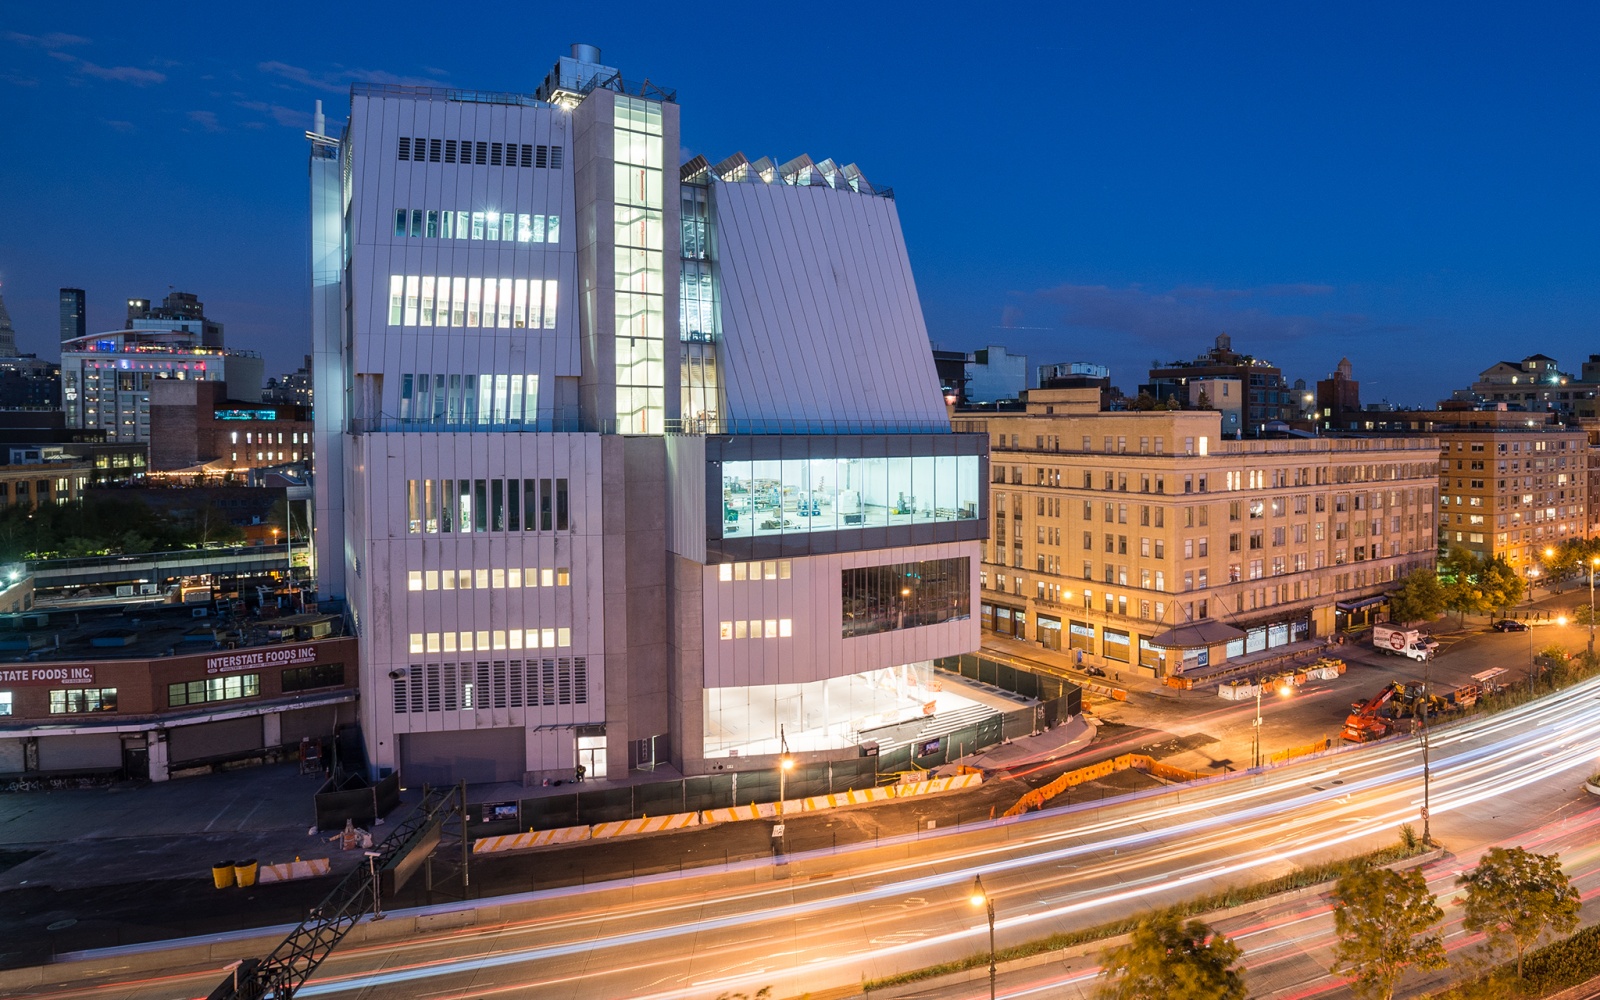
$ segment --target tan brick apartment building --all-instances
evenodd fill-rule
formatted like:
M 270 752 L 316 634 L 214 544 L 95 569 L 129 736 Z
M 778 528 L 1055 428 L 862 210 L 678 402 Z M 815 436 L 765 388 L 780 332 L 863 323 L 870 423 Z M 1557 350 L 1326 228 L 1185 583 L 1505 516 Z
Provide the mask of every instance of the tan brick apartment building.
M 1093 392 L 1038 389 L 1027 393 L 1026 412 L 954 414 L 955 430 L 990 435 L 992 536 L 984 545 L 981 579 L 983 628 L 1158 675 L 1247 655 L 1330 632 L 1372 604 L 1406 572 L 1435 563 L 1440 453 L 1438 439 L 1429 436 L 1349 437 L 1220 440 L 1220 414 L 1210 411 L 1099 412 Z
M 1589 530 L 1589 434 L 1584 428 L 1568 428 L 1548 422 L 1550 414 L 1509 411 L 1445 411 L 1432 415 L 1432 432 L 1440 441 L 1440 548 L 1457 545 L 1488 557 L 1503 556 L 1515 566 L 1528 567 L 1540 561 L 1544 549 L 1574 537 L 1585 537 Z

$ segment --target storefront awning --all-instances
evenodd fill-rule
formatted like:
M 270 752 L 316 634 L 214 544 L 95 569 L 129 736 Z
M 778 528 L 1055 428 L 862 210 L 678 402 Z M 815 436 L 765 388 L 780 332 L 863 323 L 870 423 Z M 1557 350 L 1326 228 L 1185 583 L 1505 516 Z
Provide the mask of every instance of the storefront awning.
M 1246 632 L 1218 621 L 1208 619 L 1175 627 L 1150 639 L 1149 643 L 1153 646 L 1175 649 L 1185 649 L 1206 647 L 1244 638 Z
M 1344 601 L 1336 602 L 1336 609 L 1340 611 L 1355 611 L 1385 602 L 1390 598 L 1387 594 L 1382 594 L 1356 601 Z

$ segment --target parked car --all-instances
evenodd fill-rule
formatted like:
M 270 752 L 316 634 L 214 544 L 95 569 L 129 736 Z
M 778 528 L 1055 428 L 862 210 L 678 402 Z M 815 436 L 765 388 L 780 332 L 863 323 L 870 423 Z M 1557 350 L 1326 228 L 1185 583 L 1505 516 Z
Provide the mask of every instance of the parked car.
M 1527 631 L 1529 627 L 1526 623 L 1508 619 L 1503 619 L 1493 623 L 1492 627 L 1495 631 L 1502 632 L 1516 632 Z

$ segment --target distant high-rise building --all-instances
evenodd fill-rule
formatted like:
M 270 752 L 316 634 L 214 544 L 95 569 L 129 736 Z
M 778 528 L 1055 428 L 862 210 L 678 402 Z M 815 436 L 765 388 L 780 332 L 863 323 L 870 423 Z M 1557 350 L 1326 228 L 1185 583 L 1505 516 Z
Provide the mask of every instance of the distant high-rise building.
M 87 332 L 86 325 L 86 294 L 83 289 L 71 288 L 61 288 L 59 306 L 60 326 L 60 341 L 64 342 L 84 336 Z
M 1239 380 L 1245 393 L 1244 431 L 1257 434 L 1268 422 L 1293 420 L 1299 415 L 1299 407 L 1280 369 L 1265 360 L 1232 350 L 1230 336 L 1222 334 L 1217 336 L 1214 347 L 1191 361 L 1176 361 L 1150 368 L 1149 374 L 1150 383 L 1140 388 L 1161 402 L 1174 395 L 1182 399 L 1188 398 L 1188 384 L 1192 379 L 1235 378 Z
M 975 350 L 966 367 L 967 380 L 965 398 L 970 401 L 982 403 L 1016 399 L 1029 387 L 1027 355 L 1011 355 L 1004 346 L 991 345 L 983 349 Z
M 16 344 L 15 333 L 2 296 L 0 296 L 0 357 L 15 357 L 19 354 Z
M 263 392 L 263 401 L 275 403 L 297 404 L 309 409 L 313 406 L 313 394 L 312 359 L 310 355 L 306 355 L 304 364 L 298 371 L 267 379 Z
M 128 328 L 133 330 L 146 329 L 183 329 L 200 335 L 200 346 L 215 348 L 223 347 L 223 324 L 206 318 L 203 305 L 193 293 L 175 292 L 169 293 L 160 306 L 153 307 L 149 299 L 128 299 Z
M 1579 379 L 1561 370 L 1557 360 L 1541 353 L 1525 357 L 1520 361 L 1500 361 L 1480 373 L 1478 380 L 1465 389 L 1455 390 L 1452 399 L 1490 406 L 1505 404 L 1509 409 L 1535 412 L 1542 411 L 1558 413 L 1563 421 L 1574 415 L 1594 416 L 1596 387 L 1586 374 Z
M 193 294 L 178 292 L 169 295 L 160 307 L 152 308 L 148 299 L 128 299 L 128 326 L 125 330 L 86 335 L 62 343 L 61 398 L 68 429 L 102 429 L 110 442 L 148 442 L 150 438 L 150 395 L 154 381 L 165 379 L 227 382 L 227 399 L 253 402 L 262 399 L 263 361 L 255 352 L 225 350 L 222 345 L 222 324 L 206 319 L 202 305 Z
M 1328 379 L 1320 380 L 1316 383 L 1315 420 L 1318 426 L 1324 430 L 1359 429 L 1361 405 L 1359 395 L 1359 382 L 1353 378 L 1353 367 L 1348 358 L 1342 358 Z

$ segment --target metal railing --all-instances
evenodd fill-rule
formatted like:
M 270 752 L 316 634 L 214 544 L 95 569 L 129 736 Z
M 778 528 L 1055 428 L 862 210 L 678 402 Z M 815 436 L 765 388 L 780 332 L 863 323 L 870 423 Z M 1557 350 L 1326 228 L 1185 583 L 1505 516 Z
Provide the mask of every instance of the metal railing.
M 554 106 L 529 94 L 472 90 L 455 88 L 445 88 L 373 83 L 354 83 L 351 87 L 351 96 L 408 97 L 420 99 L 547 108 Z
M 953 434 L 948 423 L 931 421 L 857 421 L 825 419 L 726 420 L 725 419 L 664 419 L 661 434 L 693 436 L 787 436 L 943 435 Z M 613 419 L 587 422 L 577 418 L 544 418 L 531 422 L 437 422 L 384 416 L 379 418 L 351 418 L 350 425 L 353 433 L 594 433 L 608 435 L 631 432 L 619 430 L 619 422 Z

